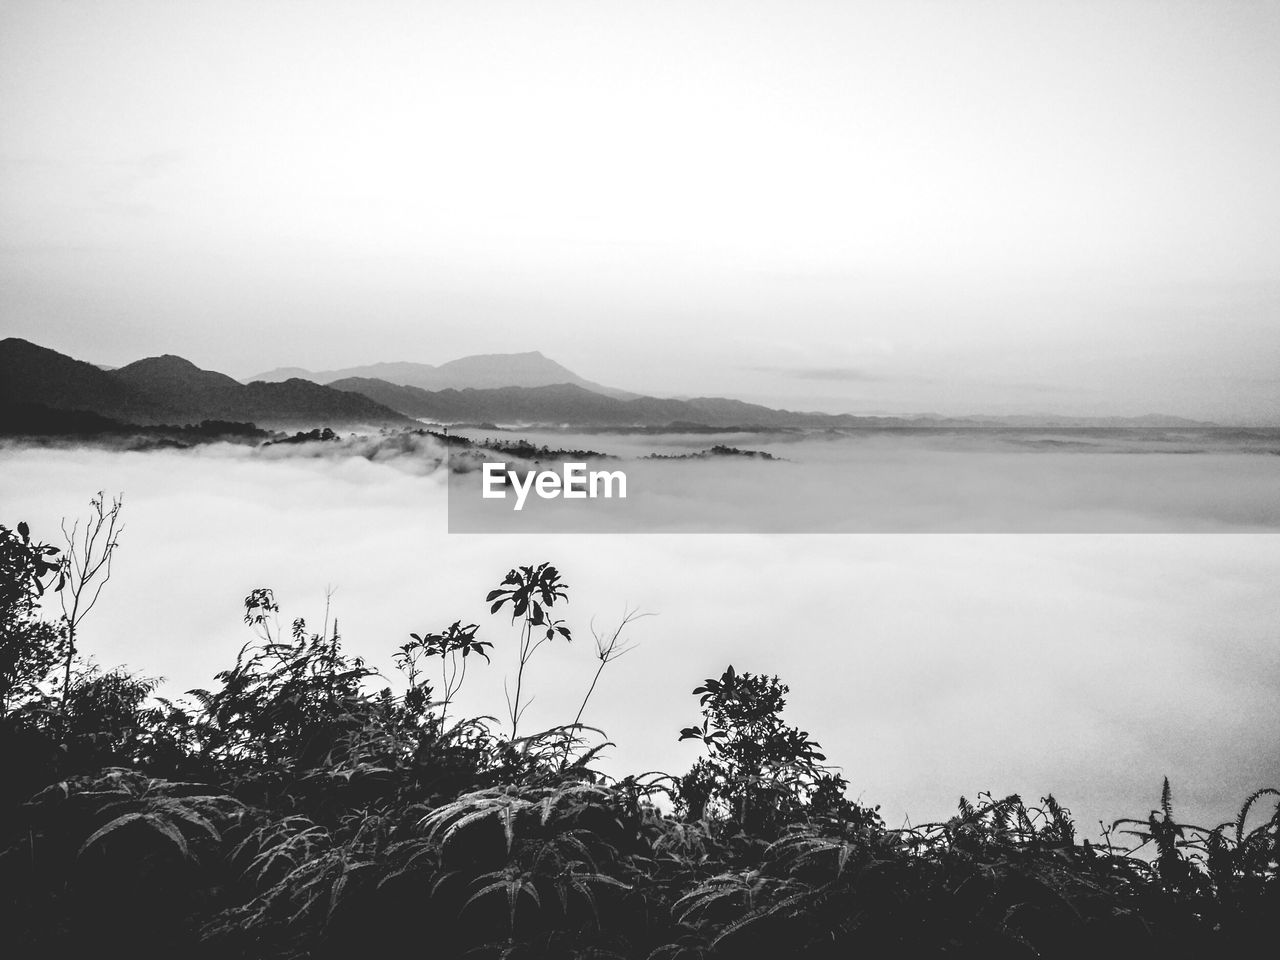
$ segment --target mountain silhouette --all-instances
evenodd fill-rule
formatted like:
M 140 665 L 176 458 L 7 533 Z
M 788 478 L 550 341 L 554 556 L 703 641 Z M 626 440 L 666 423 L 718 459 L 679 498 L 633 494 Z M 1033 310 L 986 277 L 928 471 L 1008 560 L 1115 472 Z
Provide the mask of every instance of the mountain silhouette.
M 261 427 L 407 427 L 419 420 L 453 423 L 480 422 L 596 428 L 749 429 L 1023 429 L 1039 427 L 1107 429 L 1208 427 L 1213 425 L 1159 414 L 1136 417 L 973 416 L 960 418 L 872 416 L 791 411 L 720 397 L 678 399 L 603 392 L 580 378 L 547 384 L 429 389 L 376 377 L 343 377 L 324 385 L 302 377 L 244 383 L 171 354 L 148 358 L 108 371 L 18 338 L 0 340 L 0 405 L 11 432 L 58 420 L 49 411 L 77 411 L 137 425 L 196 424 L 206 420 L 257 424 Z M 539 353 L 472 356 L 437 367 L 418 364 L 376 364 L 390 376 L 423 375 L 473 381 L 521 376 L 532 379 L 568 371 Z
M 1035 426 L 1092 429 L 1207 427 L 1213 425 L 1170 416 L 1080 418 L 1062 417 L 898 417 L 790 411 L 728 398 L 710 397 L 682 399 L 641 396 L 623 399 L 602 395 L 569 382 L 535 387 L 470 388 L 432 391 L 371 378 L 347 378 L 331 382 L 332 387 L 361 394 L 409 417 L 446 423 L 477 422 L 530 425 L 621 428 L 642 427 L 781 429 L 1024 429 Z
M 595 393 L 624 400 L 638 398 L 638 394 L 607 387 L 581 377 L 537 351 L 520 353 L 475 355 L 464 357 L 438 365 L 408 362 L 384 362 L 363 366 L 314 372 L 296 367 L 283 367 L 248 378 L 246 382 L 259 381 L 272 382 L 290 378 L 301 378 L 324 384 L 355 378 L 381 380 L 393 385 L 410 386 L 432 391 L 451 389 L 484 389 L 510 387 L 540 387 L 561 384 L 572 384 Z
M 202 370 L 188 360 L 171 354 L 139 360 L 112 371 L 110 375 L 126 384 L 178 419 L 189 419 L 198 413 L 214 419 L 233 419 L 229 412 L 243 406 L 244 385 L 223 374 Z
M 655 427 L 680 424 L 685 426 L 775 428 L 869 425 L 866 418 L 786 411 L 724 398 L 671 399 L 642 396 L 625 400 L 598 394 L 570 382 L 544 386 L 429 391 L 410 386 L 401 386 L 370 378 L 349 378 L 332 382 L 333 388 L 357 392 L 408 416 L 442 422 L 482 421 L 508 423 L 608 427 Z M 892 424 L 906 424 L 894 418 L 876 418 Z
M 109 372 L 19 338 L 0 340 L 0 403 L 10 406 L 35 403 L 50 409 L 84 411 L 124 422 L 143 425 L 197 423 L 206 419 L 250 422 L 269 427 L 328 426 L 408 426 L 408 418 L 360 394 L 332 389 L 303 379 L 245 385 L 224 374 L 205 370 L 180 357 L 168 355 L 143 359 Z
M 93 365 L 19 338 L 6 338 L 0 342 L 0 401 L 8 405 L 37 404 L 53 409 L 87 411 L 118 420 L 142 423 L 156 422 L 152 417 L 155 405 L 127 382 Z

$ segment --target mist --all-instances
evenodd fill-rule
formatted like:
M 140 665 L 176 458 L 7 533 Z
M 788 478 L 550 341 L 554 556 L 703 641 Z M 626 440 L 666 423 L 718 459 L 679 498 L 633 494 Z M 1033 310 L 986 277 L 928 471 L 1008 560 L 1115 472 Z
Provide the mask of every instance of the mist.
M 264 455 L 226 445 L 188 451 L 131 452 L 6 448 L 0 480 L 3 523 L 27 520 L 37 538 L 56 540 L 60 517 L 79 515 L 94 491 L 124 492 L 126 527 L 114 577 L 82 630 L 83 649 L 104 666 L 123 664 L 164 678 L 167 696 L 207 684 L 251 636 L 241 621 L 243 596 L 259 585 L 276 590 L 283 624 L 300 615 L 315 629 L 335 619 L 348 647 L 395 679 L 390 656 L 410 631 L 437 630 L 457 619 L 476 623 L 495 645 L 493 666 L 471 672 L 458 708 L 471 714 L 503 714 L 502 677 L 513 667 L 515 631 L 503 616 L 490 616 L 483 598 L 512 565 L 553 561 L 570 585 L 568 616 L 576 642 L 545 647 L 531 667 L 530 729 L 571 720 L 595 668 L 589 625 L 610 629 L 629 607 L 655 614 L 630 627 L 636 649 L 607 669 L 584 719 L 614 741 L 603 767 L 611 773 L 687 770 L 699 748 L 675 742 L 679 729 L 698 716 L 691 689 L 726 666 L 778 675 L 792 686 L 787 715 L 819 740 L 864 802 L 879 803 L 890 825 L 949 815 L 960 792 L 1056 794 L 1089 833 L 1097 821 L 1146 813 L 1158 800 L 1161 777 L 1170 776 L 1181 815 L 1194 822 L 1218 823 L 1253 789 L 1280 781 L 1274 744 L 1280 736 L 1279 537 L 1275 534 L 1017 535 L 560 535 L 548 533 L 447 536 L 445 471 L 409 469 L 414 457 L 390 466 L 359 455 Z
M 508 500 L 483 500 L 478 474 L 454 472 L 450 480 L 450 532 L 530 532 L 936 533 L 940 532 L 1085 533 L 1280 532 L 1280 434 L 1268 432 L 906 430 L 763 434 L 636 435 L 553 433 L 520 434 L 549 447 L 595 450 L 619 457 L 600 469 L 625 469 L 629 490 L 626 499 L 580 501 L 528 499 L 519 513 Z M 770 455 L 772 460 L 733 455 L 675 460 L 647 460 L 650 451 L 687 458 L 716 445 Z

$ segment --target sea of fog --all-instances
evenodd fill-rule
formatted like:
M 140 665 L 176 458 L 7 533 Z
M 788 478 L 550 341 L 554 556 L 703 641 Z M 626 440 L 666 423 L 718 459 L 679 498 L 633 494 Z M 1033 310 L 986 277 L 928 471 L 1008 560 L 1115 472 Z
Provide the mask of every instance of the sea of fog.
M 537 441 L 628 455 L 702 449 L 716 442 L 773 451 L 789 462 L 658 461 L 647 464 L 671 491 L 692 497 L 707 478 L 823 461 L 836 479 L 854 450 L 860 463 L 913 463 L 877 508 L 909 517 L 925 492 L 961 488 L 981 507 L 979 478 L 1026 471 L 1050 489 L 1027 510 L 1073 509 L 1072 490 L 1113 495 L 1084 509 L 1184 533 L 652 534 L 450 534 L 439 450 L 340 443 L 254 450 L 226 445 L 151 453 L 11 446 L 0 448 L 0 523 L 28 522 L 37 538 L 56 539 L 60 518 L 82 513 L 94 491 L 124 492 L 126 525 L 114 577 L 82 630 L 84 648 L 106 667 L 122 664 L 166 678 L 166 694 L 208 684 L 250 636 L 241 621 L 243 596 L 259 585 L 276 590 L 285 624 L 297 616 L 319 625 L 328 602 L 348 646 L 393 677 L 390 654 L 412 631 L 436 630 L 458 619 L 479 623 L 495 646 L 493 666 L 470 672 L 460 706 L 473 714 L 503 713 L 502 678 L 513 666 L 515 631 L 504 618 L 489 616 L 483 596 L 512 565 L 553 561 L 571 586 L 567 614 L 576 642 L 545 647 L 531 666 L 529 728 L 570 720 L 595 668 L 589 627 L 610 628 L 629 607 L 652 613 L 629 630 L 637 648 L 607 670 L 585 718 L 616 741 L 604 765 L 611 773 L 687 770 L 699 748 L 675 739 L 698 715 L 692 688 L 725 667 L 779 674 L 791 687 L 788 717 L 815 736 L 864 801 L 879 804 L 891 825 L 945 817 L 961 794 L 1019 792 L 1031 801 L 1052 790 L 1088 831 L 1100 820 L 1147 814 L 1168 774 L 1179 814 L 1198 823 L 1228 819 L 1251 790 L 1280 781 L 1280 534 L 1227 532 L 1276 528 L 1277 456 L 1233 448 L 1179 452 L 948 450 L 963 440 L 938 436 L 913 447 L 894 435 L 835 441 L 769 437 L 654 437 L 548 434 Z M 1077 472 L 1051 464 L 1054 457 L 1079 457 Z M 1120 481 L 1149 481 L 1149 493 Z
M 687 434 L 467 431 L 480 441 L 518 437 L 554 450 L 594 451 L 616 458 L 598 462 L 599 469 L 625 471 L 628 497 L 589 502 L 527 496 L 516 513 L 514 491 L 505 501 L 482 498 L 479 473 L 453 472 L 450 487 L 450 530 L 457 532 L 644 532 L 881 533 L 962 532 L 987 533 L 1280 532 L 1280 430 L 974 430 L 908 430 Z M 715 447 L 769 455 L 769 460 L 738 455 L 705 456 Z

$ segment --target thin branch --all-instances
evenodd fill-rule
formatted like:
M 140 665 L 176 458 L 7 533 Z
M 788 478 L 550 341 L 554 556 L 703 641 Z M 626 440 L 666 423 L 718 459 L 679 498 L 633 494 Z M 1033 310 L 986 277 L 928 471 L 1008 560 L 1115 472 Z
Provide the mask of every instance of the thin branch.
M 592 634 L 596 641 L 599 664 L 588 689 L 579 707 L 571 727 L 577 727 L 580 723 L 588 702 L 593 694 L 605 666 L 623 656 L 635 647 L 635 643 L 623 643 L 620 647 L 619 642 L 625 628 L 635 621 L 653 615 L 624 608 L 624 614 L 620 622 L 607 641 L 596 631 L 594 617 L 591 622 Z M 568 762 L 569 748 L 567 743 L 565 753 L 562 763 L 562 767 Z
M 65 517 L 60 525 L 68 547 L 62 561 L 66 588 L 59 594 L 67 629 L 67 647 L 63 673 L 63 692 L 61 709 L 65 712 L 71 681 L 72 665 L 76 652 L 76 638 L 79 625 L 95 606 L 105 585 L 110 581 L 114 556 L 124 527 L 118 521 L 123 504 L 122 494 L 113 498 L 110 509 L 106 508 L 104 494 L 100 491 L 89 501 L 92 510 L 81 536 L 80 520 L 74 521 L 68 531 Z

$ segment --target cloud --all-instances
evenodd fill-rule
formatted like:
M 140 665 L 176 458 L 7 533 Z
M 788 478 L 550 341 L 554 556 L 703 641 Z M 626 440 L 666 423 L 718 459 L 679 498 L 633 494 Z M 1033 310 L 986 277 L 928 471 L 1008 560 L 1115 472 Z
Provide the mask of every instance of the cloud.
M 676 743 L 677 731 L 698 716 L 692 687 L 727 666 L 779 674 L 792 687 L 787 715 L 819 740 L 865 801 L 879 804 L 892 825 L 946 817 L 960 793 L 1020 791 L 1031 800 L 1053 790 L 1089 835 L 1099 819 L 1144 814 L 1158 799 L 1161 776 L 1171 776 L 1180 818 L 1220 823 L 1253 788 L 1280 781 L 1273 745 L 1280 736 L 1280 661 L 1273 586 L 1280 576 L 1280 536 L 704 535 L 447 535 L 443 473 L 427 467 L 429 447 L 370 456 L 354 445 L 318 444 L 253 452 L 230 446 L 146 453 L 9 447 L 0 451 L 0 522 L 29 521 L 36 536 L 49 537 L 99 489 L 124 491 L 127 529 L 112 581 L 83 630 L 84 645 L 105 665 L 123 663 L 167 677 L 166 694 L 206 685 L 246 641 L 240 600 L 253 587 L 272 586 L 283 605 L 281 620 L 323 617 L 325 585 L 337 586 L 334 611 L 349 649 L 393 676 L 390 654 L 406 635 L 464 618 L 495 643 L 494 664 L 469 676 L 460 710 L 501 715 L 503 677 L 513 665 L 511 624 L 489 614 L 482 597 L 512 565 L 549 560 L 560 566 L 572 588 L 566 614 L 582 641 L 592 614 L 605 626 L 629 604 L 659 615 L 635 625 L 636 650 L 605 674 L 585 719 L 610 734 L 608 771 L 685 770 L 697 755 L 697 745 Z M 530 729 L 571 718 L 595 669 L 589 643 L 550 644 L 531 665 Z M 730 465 L 685 462 L 666 473 L 673 498 L 691 496 L 705 477 L 731 490 Z M 963 488 L 982 489 L 975 478 L 946 472 L 968 454 L 932 452 L 932 473 Z M 802 452 L 832 466 L 842 447 L 830 445 Z M 889 455 L 859 446 L 859 463 Z M 1016 463 L 1049 462 L 1040 454 L 1019 454 Z M 1208 468 L 1203 456 L 1169 459 Z M 890 510 L 889 500 L 872 500 L 864 509 Z
M 682 461 L 620 460 L 629 480 L 626 500 L 530 500 L 518 516 L 504 500 L 482 500 L 476 475 L 451 475 L 450 523 L 454 531 L 577 533 L 675 532 L 868 533 L 1095 533 L 1280 532 L 1280 506 L 1273 491 L 1280 480 L 1280 460 L 1270 454 L 1280 441 L 1187 436 L 1175 431 L 1152 432 L 1137 438 L 1105 431 L 858 431 L 811 435 L 732 435 L 681 439 L 678 447 L 662 436 L 530 435 L 536 443 L 596 449 L 634 459 L 650 451 L 678 453 L 721 444 L 770 452 L 782 462 L 726 457 Z

